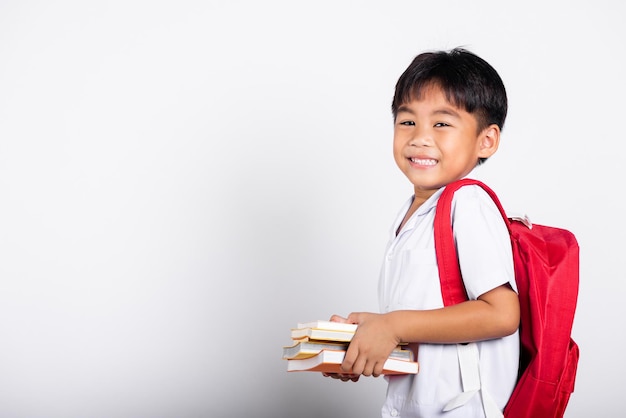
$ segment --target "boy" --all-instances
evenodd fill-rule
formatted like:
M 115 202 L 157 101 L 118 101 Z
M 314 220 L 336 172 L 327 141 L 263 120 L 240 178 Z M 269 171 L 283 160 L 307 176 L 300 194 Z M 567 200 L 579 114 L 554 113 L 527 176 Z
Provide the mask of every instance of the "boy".
M 421 369 L 417 375 L 388 376 L 388 392 L 382 411 L 382 417 L 471 417 L 500 416 L 516 383 L 519 357 L 519 304 L 514 276 L 512 253 L 508 230 L 491 198 L 478 186 L 468 186 L 456 191 L 452 207 L 452 219 L 459 262 L 469 300 L 454 306 L 443 307 L 434 246 L 433 223 L 437 199 L 446 185 L 464 177 L 496 152 L 507 111 L 506 91 L 499 75 L 487 62 L 466 50 L 458 49 L 425 53 L 417 56 L 398 80 L 392 105 L 394 120 L 394 157 L 397 165 L 414 186 L 414 194 L 403 207 L 394 223 L 380 275 L 379 298 L 381 313 L 351 313 L 346 319 L 334 314 L 330 320 L 360 324 L 341 365 L 346 374 L 330 376 L 346 381 L 357 381 L 360 375 L 379 376 L 385 359 L 399 342 L 407 342 L 415 352 Z

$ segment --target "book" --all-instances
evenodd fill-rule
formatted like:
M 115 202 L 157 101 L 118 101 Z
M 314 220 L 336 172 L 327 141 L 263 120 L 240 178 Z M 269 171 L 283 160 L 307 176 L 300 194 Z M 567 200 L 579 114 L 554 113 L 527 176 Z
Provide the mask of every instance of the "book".
M 345 323 L 322 320 L 315 320 L 317 321 L 303 322 L 298 322 L 296 328 L 292 328 L 291 336 L 293 340 L 303 340 L 301 339 L 330 341 L 343 342 L 349 342 L 352 338 L 357 328 L 357 324 Z
M 307 371 L 331 373 L 347 373 L 341 370 L 340 366 L 345 356 L 345 351 L 341 350 L 333 350 L 325 349 L 312 357 L 297 359 L 291 359 L 287 360 L 287 372 Z M 419 369 L 418 362 L 399 359 L 390 357 L 386 360 L 382 374 L 387 375 L 410 374 L 417 374 Z
M 354 331 L 347 331 L 331 330 L 316 328 L 295 328 L 291 330 L 291 338 L 294 340 L 301 340 L 306 338 L 309 340 L 321 340 L 325 341 L 348 342 L 351 340 L 354 335 Z
M 343 351 L 347 350 L 349 343 L 347 342 L 321 341 L 310 340 L 306 339 L 296 341 L 292 346 L 283 346 L 283 359 L 295 359 L 312 357 L 321 351 L 327 349 Z
M 340 342 L 308 340 L 298 340 L 292 346 L 283 346 L 283 359 L 298 359 L 311 357 L 326 349 L 343 351 L 347 350 L 349 343 L 345 342 Z M 390 357 L 400 359 L 412 361 L 414 357 L 413 352 L 404 348 L 400 345 L 390 353 Z
M 296 327 L 297 329 L 308 328 L 319 329 L 340 331 L 347 332 L 355 332 L 357 328 L 357 324 L 337 322 L 322 320 L 315 320 L 317 321 L 305 322 L 299 322 Z

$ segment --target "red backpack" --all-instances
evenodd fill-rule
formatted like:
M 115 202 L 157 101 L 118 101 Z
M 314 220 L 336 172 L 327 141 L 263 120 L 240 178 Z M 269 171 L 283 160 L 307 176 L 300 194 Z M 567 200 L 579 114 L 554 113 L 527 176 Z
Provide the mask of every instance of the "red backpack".
M 446 186 L 438 201 L 434 223 L 435 243 L 442 293 L 445 307 L 467 300 L 459 266 L 453 236 L 450 211 L 454 191 L 466 185 L 479 185 L 492 197 L 502 215 L 510 232 L 514 260 L 515 278 L 518 289 L 521 316 L 520 333 L 521 344 L 519 378 L 512 394 L 504 410 L 504 416 L 510 418 L 562 418 L 573 389 L 579 356 L 578 346 L 571 337 L 571 333 L 577 300 L 579 283 L 579 249 L 577 241 L 573 234 L 567 230 L 541 225 L 528 226 L 516 219 L 508 218 L 495 193 L 482 182 L 471 179 L 463 179 Z

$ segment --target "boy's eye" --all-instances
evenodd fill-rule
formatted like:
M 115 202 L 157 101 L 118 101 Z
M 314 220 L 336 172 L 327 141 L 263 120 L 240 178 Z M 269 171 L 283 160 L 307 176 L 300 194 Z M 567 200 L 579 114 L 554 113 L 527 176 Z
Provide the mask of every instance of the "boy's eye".
M 439 122 L 434 125 L 436 127 L 445 127 L 450 126 L 450 125 L 444 122 Z
M 410 126 L 415 126 L 415 122 L 411 121 L 403 121 L 399 123 L 401 124 L 399 125 Z

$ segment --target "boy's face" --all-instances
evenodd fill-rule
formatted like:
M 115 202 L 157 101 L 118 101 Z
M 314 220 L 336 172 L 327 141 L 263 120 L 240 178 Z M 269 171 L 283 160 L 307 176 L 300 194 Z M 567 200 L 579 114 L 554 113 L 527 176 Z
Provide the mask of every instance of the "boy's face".
M 476 166 L 479 157 L 488 158 L 496 151 L 499 141 L 499 128 L 493 124 L 481 132 L 477 132 L 478 124 L 475 116 L 449 102 L 441 89 L 436 86 L 425 88 L 421 98 L 401 105 L 398 109 L 394 125 L 394 157 L 398 166 L 414 186 L 416 195 L 428 197 L 441 187 L 465 176 Z

